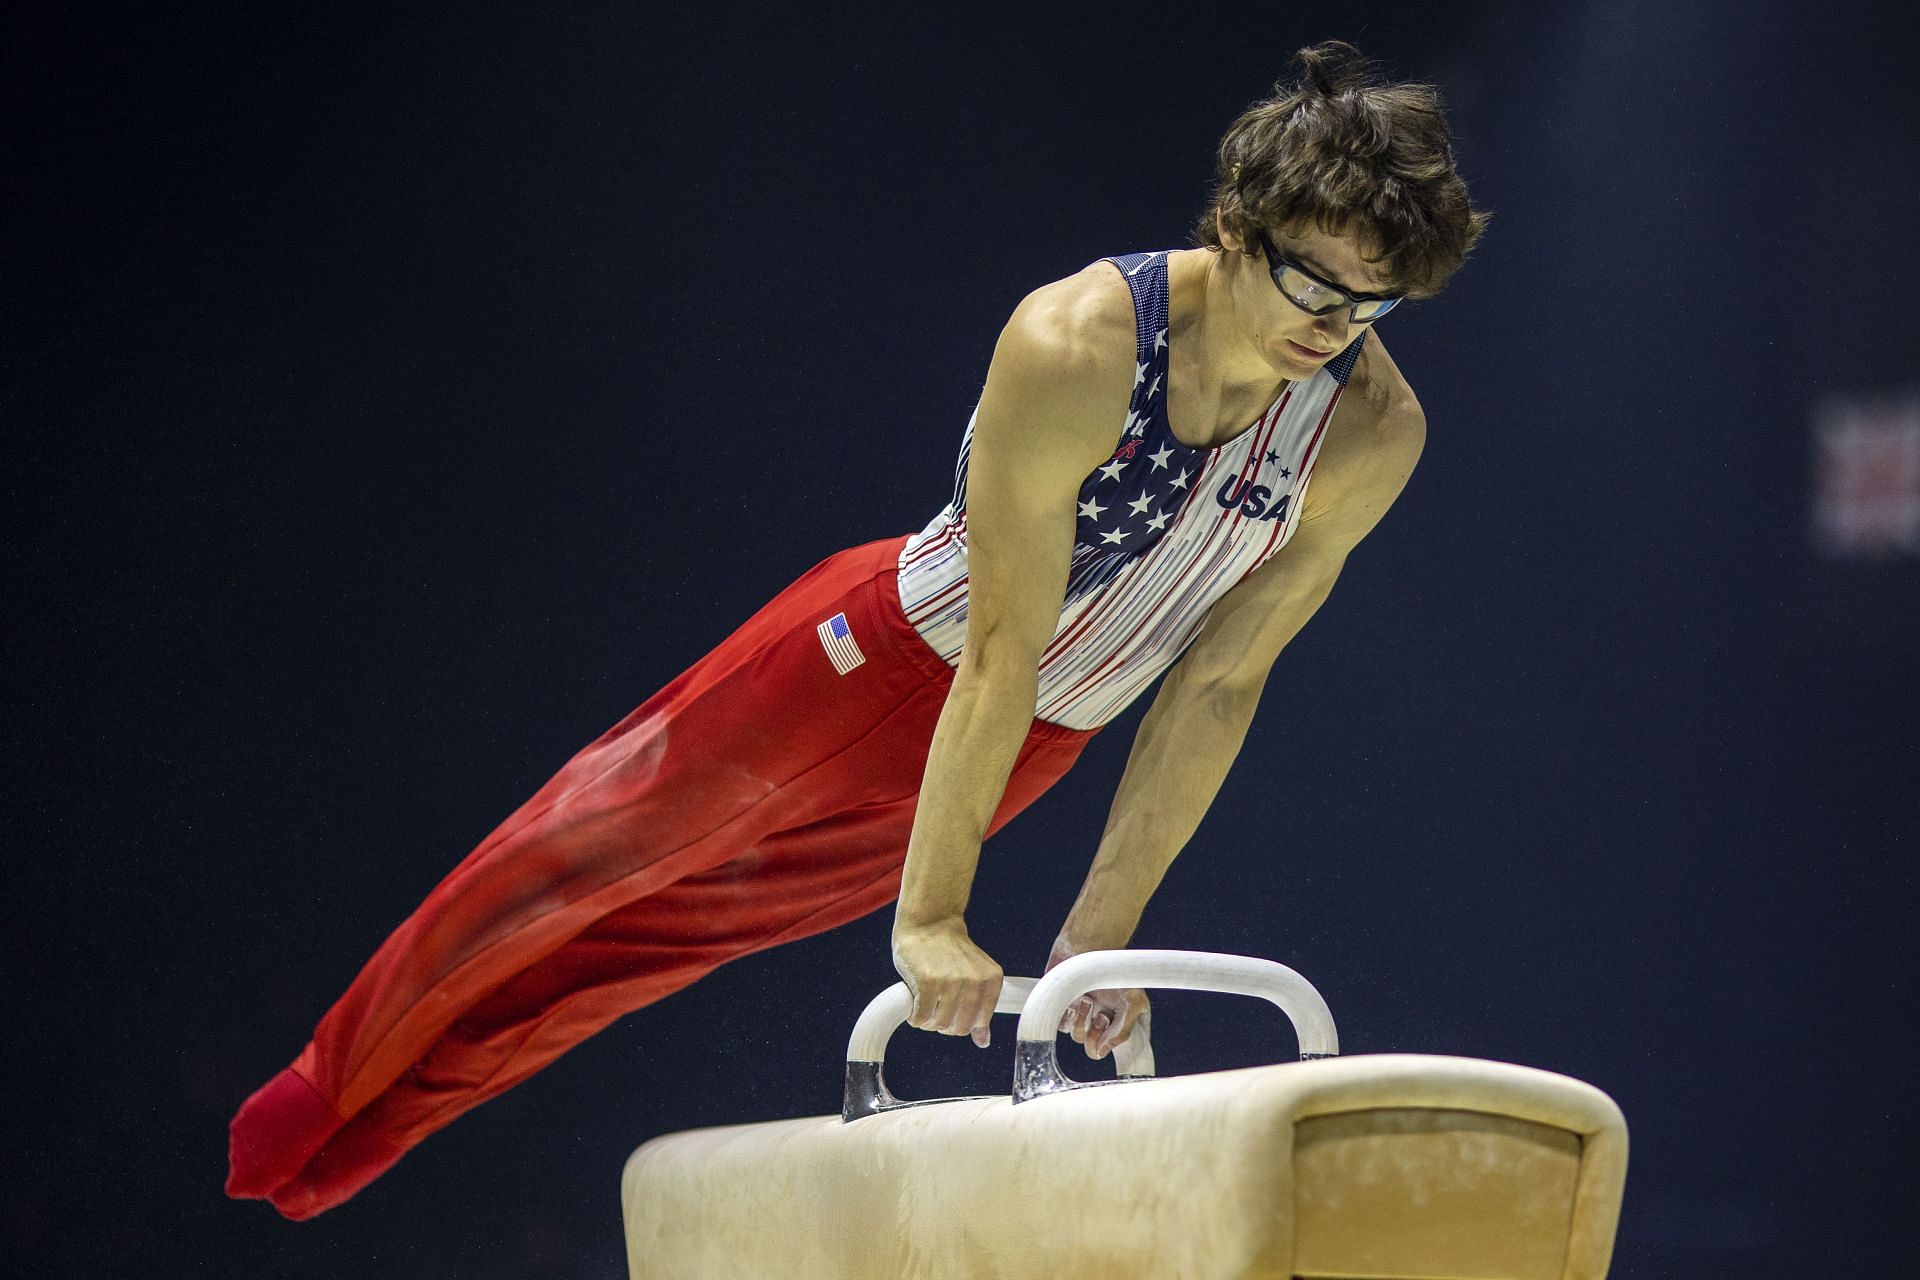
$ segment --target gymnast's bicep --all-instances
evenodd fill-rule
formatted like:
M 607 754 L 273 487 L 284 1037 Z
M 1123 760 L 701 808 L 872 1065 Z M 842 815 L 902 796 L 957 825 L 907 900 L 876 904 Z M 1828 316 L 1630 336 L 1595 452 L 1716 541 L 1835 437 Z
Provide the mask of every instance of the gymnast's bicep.
M 1086 476 L 1114 451 L 1132 381 L 1131 315 L 1121 344 L 1112 341 L 1110 307 L 1075 278 L 1037 291 L 1019 305 L 999 339 L 976 416 L 967 478 L 968 622 L 962 665 L 991 670 L 1005 662 L 1033 671 L 1057 624 L 1072 555 L 1078 491 Z

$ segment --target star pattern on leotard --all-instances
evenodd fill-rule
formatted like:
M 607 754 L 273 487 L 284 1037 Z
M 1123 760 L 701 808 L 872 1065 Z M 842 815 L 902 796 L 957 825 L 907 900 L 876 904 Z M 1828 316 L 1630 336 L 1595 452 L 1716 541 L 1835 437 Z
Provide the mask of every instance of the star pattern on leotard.
M 1170 375 L 1166 250 L 1107 258 L 1126 275 L 1134 307 L 1135 373 L 1118 444 L 1109 459 L 1086 475 L 1077 494 L 1075 535 L 1066 599 L 1070 603 L 1114 580 L 1170 535 L 1179 540 L 1217 528 L 1211 517 L 1235 522 L 1286 519 L 1295 471 L 1281 464 L 1282 453 L 1261 443 L 1256 450 L 1226 442 L 1212 449 L 1190 448 L 1172 434 L 1165 406 Z M 973 430 L 971 421 L 961 447 L 948 526 L 959 523 L 963 548 L 967 482 Z M 1344 385 L 1364 342 L 1364 334 L 1323 367 L 1336 383 Z M 1177 561 L 1193 549 L 1168 546 L 1168 557 Z M 1223 458 L 1224 485 L 1212 473 Z M 1294 463 L 1305 471 L 1308 454 Z
M 1138 555 L 1148 549 L 1167 528 L 1190 492 L 1189 485 L 1201 462 L 1198 452 L 1181 444 L 1166 426 L 1164 409 L 1166 328 L 1161 326 L 1139 352 L 1147 358 L 1136 360 L 1133 398 L 1124 424 L 1122 441 L 1112 457 L 1088 476 L 1079 496 L 1077 542 L 1085 550 L 1117 548 L 1108 554 Z

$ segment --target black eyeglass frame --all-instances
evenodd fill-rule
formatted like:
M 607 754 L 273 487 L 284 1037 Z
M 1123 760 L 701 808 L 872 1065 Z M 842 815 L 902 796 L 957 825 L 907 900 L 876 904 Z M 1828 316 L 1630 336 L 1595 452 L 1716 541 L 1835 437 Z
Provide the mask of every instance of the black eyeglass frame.
M 1321 277 L 1297 261 L 1280 253 L 1272 244 L 1264 230 L 1256 229 L 1255 234 L 1267 257 L 1269 274 L 1281 295 L 1298 308 L 1310 315 L 1321 316 L 1333 314 L 1344 307 L 1349 309 L 1349 322 L 1356 325 L 1372 324 L 1389 313 L 1404 299 L 1404 295 L 1381 295 L 1351 292 Z M 1318 309 L 1309 308 L 1294 298 L 1281 283 L 1281 272 L 1288 269 L 1298 272 L 1343 301 L 1336 301 Z M 1389 306 L 1364 320 L 1357 315 L 1357 306 L 1369 302 L 1386 302 Z

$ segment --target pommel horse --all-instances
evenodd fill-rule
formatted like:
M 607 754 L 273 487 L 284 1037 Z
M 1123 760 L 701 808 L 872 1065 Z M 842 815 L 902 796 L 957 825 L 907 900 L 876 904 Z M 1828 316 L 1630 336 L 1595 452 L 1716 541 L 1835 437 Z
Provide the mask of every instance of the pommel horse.
M 1007 977 L 996 1012 L 1019 1015 L 1014 1082 L 1007 1096 L 904 1101 L 891 1094 L 883 1074 L 885 1046 L 912 1010 L 904 983 L 881 992 L 859 1018 L 849 1044 L 841 1114 L 671 1133 L 638 1147 L 623 1170 L 622 1197 L 631 1280 L 1580 1280 L 1602 1280 L 1608 1270 L 1624 1186 L 1628 1134 L 1619 1107 L 1602 1091 L 1572 1078 L 1527 1067 L 1463 1057 L 1404 1054 L 1339 1056 L 1334 1021 L 1321 995 L 1297 972 L 1271 960 L 1200 952 L 1121 950 L 1077 955 L 1039 979 Z M 1115 1051 L 1116 1079 L 1084 1083 L 1067 1078 L 1057 1061 L 1056 1030 L 1066 1008 L 1086 991 L 1120 986 L 1233 992 L 1268 999 L 1293 1021 L 1301 1061 L 1158 1079 L 1145 1018 Z

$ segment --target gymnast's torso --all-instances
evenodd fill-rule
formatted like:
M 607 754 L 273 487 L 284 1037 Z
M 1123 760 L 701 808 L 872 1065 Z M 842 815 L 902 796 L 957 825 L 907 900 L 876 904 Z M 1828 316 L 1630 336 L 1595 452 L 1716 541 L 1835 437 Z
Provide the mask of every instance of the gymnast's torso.
M 1134 304 L 1135 379 L 1125 418 L 1116 425 L 1114 454 L 1086 477 L 1079 491 L 1075 543 L 1058 625 L 1040 660 L 1036 718 L 1078 729 L 1097 728 L 1115 717 L 1182 655 L 1221 596 L 1285 545 L 1298 524 L 1305 493 L 1330 423 L 1367 338 L 1365 330 L 1309 379 L 1287 383 L 1266 410 L 1213 448 L 1182 441 L 1169 426 L 1169 306 L 1168 251 L 1104 258 L 1124 275 Z M 974 422 L 970 419 L 962 439 L 951 502 L 902 548 L 898 578 L 900 602 L 907 619 L 945 662 L 957 664 L 965 640 L 967 611 L 967 477 Z

